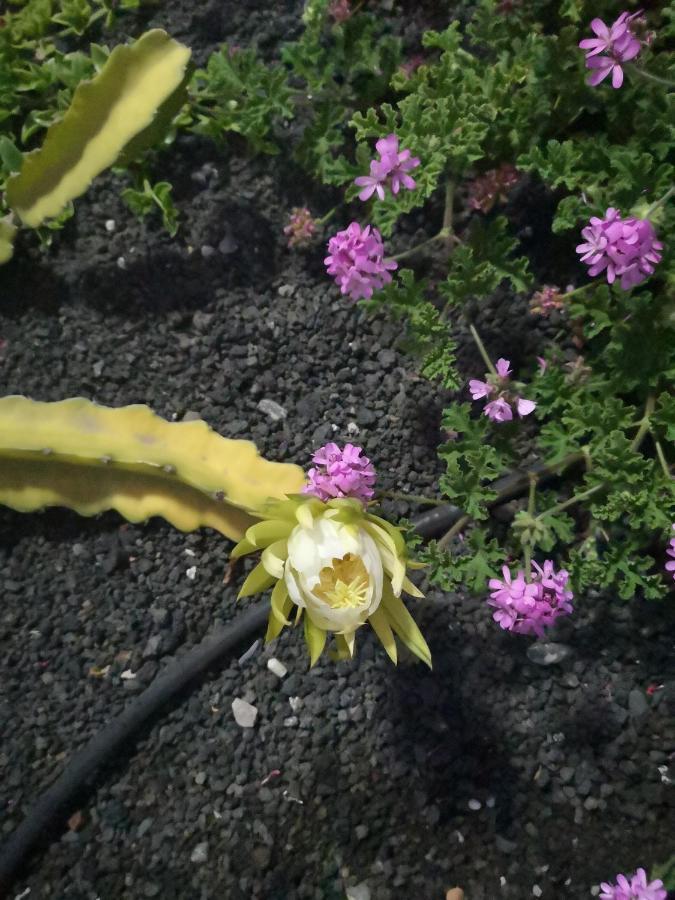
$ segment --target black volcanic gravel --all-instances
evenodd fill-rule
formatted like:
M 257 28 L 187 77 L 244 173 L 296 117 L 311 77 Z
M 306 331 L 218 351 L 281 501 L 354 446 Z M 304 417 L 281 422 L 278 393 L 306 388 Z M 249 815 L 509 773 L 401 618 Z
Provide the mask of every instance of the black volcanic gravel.
M 469 900 L 586 899 L 601 879 L 666 860 L 673 850 L 675 660 L 672 604 L 625 603 L 598 593 L 577 598 L 578 612 L 551 637 L 570 648 L 563 662 L 544 668 L 527 659 L 528 640 L 500 633 L 481 600 L 429 591 L 413 610 L 433 649 L 433 673 L 406 656 L 396 669 L 364 628 L 354 663 L 321 662 L 310 672 L 300 633 L 294 632 L 215 673 L 182 698 L 82 798 L 79 820 L 34 860 L 10 896 L 78 900 L 249 898 L 330 900 L 357 886 L 353 898 L 443 900 L 447 888 L 459 883 Z M 415 374 L 414 363 L 399 350 L 400 325 L 346 303 L 322 272 L 322 248 L 289 254 L 281 231 L 291 206 L 310 200 L 322 211 L 333 205 L 329 195 L 307 196 L 303 180 L 285 159 L 249 159 L 182 137 L 163 157 L 184 222 L 176 240 L 132 218 L 118 199 L 120 181 L 108 175 L 78 204 L 76 217 L 45 252 L 24 239 L 2 278 L 0 390 L 50 400 L 79 395 L 113 406 L 143 402 L 171 420 L 195 412 L 226 436 L 251 437 L 267 457 L 306 464 L 313 449 L 329 439 L 360 442 L 378 467 L 382 488 L 436 494 L 440 412 L 448 398 Z M 178 655 L 236 612 L 235 597 L 242 573 L 223 585 L 230 545 L 213 533 L 178 534 L 162 521 L 130 526 L 111 514 L 87 521 L 62 510 L 27 517 L 0 508 L 0 838 L 9 834 L 71 756 Z M 300 2 L 278 3 L 280 18 L 269 17 L 267 3 L 195 5 L 173 0 L 152 18 L 205 55 L 218 40 L 256 41 L 267 55 L 298 30 Z M 514 359 L 537 338 L 523 303 L 501 294 L 480 314 L 489 338 Z M 253 729 L 237 726 L 230 705 L 236 696 L 258 707 Z M 273 655 L 289 670 L 281 680 L 265 664 Z M 274 422 L 260 401 L 274 401 L 286 412 Z M 411 516 L 415 508 L 391 502 L 387 511 Z M 416 7 L 414 23 L 421 24 L 428 6 Z M 425 223 L 411 217 L 409 231 Z

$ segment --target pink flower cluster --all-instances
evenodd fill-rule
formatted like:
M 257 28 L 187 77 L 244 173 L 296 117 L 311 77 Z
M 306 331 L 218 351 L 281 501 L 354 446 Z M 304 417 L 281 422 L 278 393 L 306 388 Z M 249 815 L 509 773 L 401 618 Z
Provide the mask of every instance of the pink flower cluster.
M 540 638 L 544 636 L 544 629 L 553 625 L 556 619 L 573 612 L 572 600 L 573 592 L 567 589 L 568 574 L 564 569 L 556 573 L 551 560 L 546 560 L 542 568 L 535 562 L 531 563 L 533 568 L 528 581 L 520 569 L 514 579 L 507 565 L 502 568 L 503 580 L 496 578 L 490 579 L 489 584 L 491 592 L 488 604 L 496 609 L 492 617 L 502 628 L 520 634 L 534 634 Z
M 666 571 L 672 574 L 673 580 L 675 580 L 675 536 L 670 541 L 668 547 L 666 551 L 667 555 L 672 558 L 666 562 L 665 567 Z M 675 530 L 675 524 L 672 525 L 673 530 Z
M 622 65 L 636 57 L 641 50 L 641 42 L 633 33 L 630 28 L 632 21 L 641 15 L 641 11 L 631 15 L 624 11 L 609 28 L 600 18 L 594 18 L 589 25 L 597 37 L 582 40 L 578 46 L 586 51 L 586 67 L 593 71 L 586 82 L 595 87 L 611 73 L 613 89 L 621 88 L 624 76 Z
M 310 468 L 308 475 L 309 483 L 303 488 L 303 493 L 310 494 L 325 502 L 335 498 L 349 497 L 357 499 L 365 504 L 375 495 L 372 489 L 376 476 L 374 468 L 369 459 L 362 455 L 363 448 L 347 443 L 342 451 L 336 443 L 328 443 L 314 453 L 312 460 L 316 467 Z
M 289 237 L 288 244 L 289 248 L 306 246 L 310 243 L 316 232 L 316 222 L 313 218 L 309 210 L 305 207 L 293 207 L 288 225 L 284 226 L 284 233 Z
M 645 869 L 638 868 L 635 874 L 629 878 L 622 874 L 617 875 L 617 884 L 601 883 L 601 892 L 598 900 L 666 900 L 667 894 L 662 881 L 658 879 L 648 883 Z
M 632 216 L 622 220 L 620 211 L 611 207 L 606 210 L 605 218 L 591 217 L 590 223 L 581 233 L 585 242 L 577 246 L 576 251 L 581 255 L 581 259 L 589 268 L 588 273 L 592 278 L 605 270 L 608 283 L 612 284 L 618 276 L 622 290 L 628 290 L 652 274 L 656 265 L 660 262 L 663 245 L 657 238 L 654 228 L 648 219 L 638 219 Z
M 544 316 L 548 315 L 551 311 L 562 309 L 565 305 L 562 294 L 559 288 L 552 286 L 544 286 L 542 289 L 534 293 L 531 299 L 530 304 L 531 311 Z
M 468 201 L 471 208 L 488 214 L 497 202 L 506 202 L 508 192 L 519 180 L 521 176 L 513 164 L 503 163 L 498 168 L 490 170 L 484 174 L 475 178 L 471 183 L 469 188 Z
M 483 412 L 490 419 L 497 422 L 510 421 L 514 418 L 511 403 L 515 403 L 518 414 L 521 418 L 532 413 L 536 407 L 536 403 L 521 397 L 512 397 L 507 390 L 508 381 L 511 374 L 510 364 L 508 360 L 501 358 L 496 363 L 497 378 L 486 373 L 486 382 L 475 379 L 469 380 L 469 388 L 473 401 L 489 397 L 496 394 L 495 398 L 486 403 Z
M 384 249 L 381 235 L 376 228 L 367 225 L 363 230 L 358 223 L 352 222 L 346 230 L 339 232 L 328 241 L 328 255 L 325 259 L 328 274 L 334 276 L 342 294 L 347 294 L 354 300 L 371 297 L 374 290 L 378 290 L 391 281 L 390 270 L 397 269 L 397 263 L 393 260 L 384 258 Z
M 381 201 L 385 199 L 385 186 L 389 186 L 395 196 L 402 186 L 410 190 L 416 188 L 416 181 L 407 173 L 421 164 L 419 158 L 411 157 L 411 151 L 407 149 L 399 150 L 399 139 L 394 133 L 377 141 L 376 149 L 381 158 L 370 161 L 370 174 L 366 176 L 360 176 L 355 179 L 355 184 L 363 188 L 358 196 L 363 201 L 368 200 L 375 192 Z

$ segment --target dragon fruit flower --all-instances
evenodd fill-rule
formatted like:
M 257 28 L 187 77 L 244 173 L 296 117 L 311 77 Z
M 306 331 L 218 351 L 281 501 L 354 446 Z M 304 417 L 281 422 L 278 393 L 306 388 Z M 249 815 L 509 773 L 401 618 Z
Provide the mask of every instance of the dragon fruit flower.
M 397 269 L 397 264 L 393 259 L 384 259 L 384 247 L 380 233 L 375 227 L 367 226 L 363 230 L 358 223 L 352 222 L 347 229 L 339 232 L 328 241 L 328 256 L 324 259 L 328 274 L 333 276 L 343 295 L 349 295 L 352 300 L 372 297 L 374 291 L 379 290 L 393 279 L 389 271 Z
M 489 584 L 491 591 L 488 604 L 496 609 L 492 618 L 505 630 L 520 634 L 533 634 L 540 638 L 544 637 L 545 629 L 553 625 L 558 618 L 572 613 L 573 593 L 567 589 L 568 574 L 565 570 L 555 571 L 552 561 L 546 559 L 543 568 L 533 561 L 529 578 L 525 578 L 525 573 L 520 569 L 514 578 L 506 564 L 502 569 L 502 579 L 494 578 L 490 579 Z
M 395 196 L 402 186 L 411 191 L 416 187 L 416 182 L 408 173 L 421 164 L 418 157 L 412 157 L 409 149 L 399 150 L 399 139 L 394 133 L 376 141 L 376 150 L 381 158 L 370 161 L 370 175 L 357 177 L 354 183 L 362 189 L 358 196 L 363 201 L 368 200 L 375 192 L 380 200 L 384 199 L 386 185 Z
M 618 874 L 616 884 L 603 883 L 600 885 L 601 891 L 599 895 L 599 900 L 667 900 L 667 893 L 661 880 L 657 879 L 648 883 L 646 871 L 642 868 L 638 868 L 634 875 L 629 877 L 622 874 Z
M 325 502 L 331 499 L 348 497 L 356 499 L 365 504 L 374 496 L 373 486 L 376 478 L 375 469 L 360 447 L 347 443 L 343 449 L 331 442 L 323 446 L 313 454 L 312 461 L 316 466 L 308 470 L 309 483 L 303 488 L 303 493 L 310 494 Z
M 536 402 L 511 394 L 509 380 L 512 373 L 509 361 L 503 358 L 499 358 L 495 366 L 496 376 L 487 372 L 485 382 L 475 379 L 469 380 L 469 390 L 474 401 L 485 398 L 489 398 L 496 393 L 495 397 L 485 404 L 483 413 L 494 422 L 512 421 L 513 417 L 512 405 L 514 405 L 518 414 L 521 418 L 532 413 L 536 407 Z
M 580 48 L 586 51 L 586 67 L 593 71 L 586 82 L 591 86 L 596 86 L 611 74 L 613 89 L 621 88 L 624 76 L 622 65 L 636 57 L 641 50 L 641 42 L 630 29 L 633 21 L 641 15 L 641 11 L 631 15 L 624 11 L 611 26 L 607 26 L 601 19 L 596 18 L 591 21 L 591 28 L 597 37 L 582 40 L 579 44 Z
M 576 249 L 587 266 L 589 276 L 594 277 L 605 271 L 608 284 L 613 284 L 619 277 L 621 290 L 627 290 L 640 283 L 653 273 L 656 265 L 660 262 L 663 245 L 657 238 L 654 228 L 649 219 L 638 219 L 632 216 L 623 219 L 619 210 L 609 207 L 604 218 L 591 217 L 589 225 L 582 230 L 583 243 L 578 245 Z
M 423 596 L 406 575 L 406 567 L 416 565 L 407 559 L 405 542 L 400 531 L 379 517 L 369 514 L 359 499 L 343 497 L 323 501 L 317 497 L 297 495 L 280 501 L 271 501 L 260 513 L 262 520 L 248 529 L 244 539 L 233 549 L 232 558 L 238 558 L 262 549 L 261 562 L 251 570 L 238 595 L 244 597 L 272 588 L 266 641 L 276 638 L 294 613 L 296 623 L 302 618 L 312 666 L 323 653 L 329 631 L 335 636 L 339 659 L 354 656 L 356 631 L 367 623 L 371 625 L 394 664 L 398 658 L 394 634 L 420 659 L 431 667 L 431 654 L 425 640 L 401 599 L 403 591 L 415 597 Z

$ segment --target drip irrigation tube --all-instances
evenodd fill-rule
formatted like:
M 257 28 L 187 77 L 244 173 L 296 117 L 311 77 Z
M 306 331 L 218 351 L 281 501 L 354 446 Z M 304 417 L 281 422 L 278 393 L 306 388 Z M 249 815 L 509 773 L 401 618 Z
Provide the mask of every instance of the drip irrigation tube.
M 171 700 L 191 682 L 225 659 L 242 643 L 264 627 L 269 611 L 268 601 L 261 601 L 240 614 L 234 621 L 207 638 L 171 665 L 134 701 L 74 756 L 57 779 L 34 804 L 20 825 L 0 849 L 0 898 L 6 897 L 11 883 L 34 849 L 64 825 L 83 789 L 92 786 L 102 769 L 122 747 L 128 747 L 137 737 L 141 729 Z M 556 476 L 557 472 L 545 466 L 534 466 L 528 471 L 516 471 L 495 482 L 492 486 L 498 495 L 490 506 L 497 506 L 523 493 L 527 488 L 533 473 L 541 484 Z M 438 506 L 416 518 L 413 523 L 418 534 L 427 540 L 445 532 L 463 515 L 462 510 L 451 504 Z
M 91 785 L 104 765 L 109 762 L 122 747 L 127 747 L 136 737 L 140 729 L 166 704 L 192 681 L 226 658 L 243 642 L 262 629 L 269 613 L 269 602 L 260 601 L 237 616 L 234 621 L 206 638 L 198 645 L 168 667 L 135 701 L 131 703 L 70 760 L 61 774 L 35 803 L 17 829 L 0 849 L 0 898 L 6 897 L 13 879 L 34 848 L 57 828 L 62 827 L 73 810 L 73 804 L 84 786 Z

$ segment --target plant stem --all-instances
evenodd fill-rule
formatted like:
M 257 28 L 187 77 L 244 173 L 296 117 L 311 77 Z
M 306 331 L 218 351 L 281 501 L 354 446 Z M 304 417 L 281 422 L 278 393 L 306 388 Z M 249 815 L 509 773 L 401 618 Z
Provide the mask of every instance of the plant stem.
M 606 487 L 606 483 L 602 482 L 578 494 L 576 494 L 566 500 L 559 503 L 539 514 L 536 518 L 543 519 L 558 512 L 562 511 L 592 496 L 602 490 Z
M 672 475 L 660 442 L 655 439 L 654 441 L 657 457 L 659 461 L 666 478 L 670 480 L 673 476 Z
M 648 209 L 645 215 L 646 219 L 657 209 L 661 206 L 665 204 L 670 197 L 675 193 L 675 184 L 669 188 L 669 189 L 663 196 L 652 204 Z
M 437 543 L 437 545 L 440 549 L 444 549 L 457 534 L 463 530 L 471 521 L 471 516 L 465 514 L 457 520 L 453 526 L 441 537 Z
M 454 194 L 455 183 L 449 176 L 446 183 L 444 212 L 443 217 L 442 230 L 446 231 L 448 237 L 453 233 L 453 216 Z
M 324 216 L 314 221 L 317 226 L 321 226 L 325 224 L 329 221 L 339 208 L 339 204 L 330 209 Z
M 474 325 L 471 322 L 469 326 L 471 334 L 485 364 L 492 375 L 497 378 L 499 377 L 497 372 L 493 364 L 488 355 L 484 345 Z
M 422 249 L 440 240 L 451 237 L 451 232 L 443 228 L 435 235 L 424 241 L 401 253 L 395 255 L 391 258 L 396 261 L 406 258 L 416 253 Z
M 657 83 L 663 86 L 675 89 L 675 83 L 669 80 L 656 75 L 641 68 L 632 63 L 629 67 L 632 72 L 647 80 Z
M 645 404 L 643 416 L 639 424 L 639 428 L 630 446 L 631 451 L 636 451 L 641 445 L 643 440 L 650 428 L 650 418 L 654 410 L 655 404 L 655 395 L 649 395 Z
M 528 510 L 529 517 L 534 517 L 535 507 L 536 488 L 538 479 L 535 472 L 528 473 L 529 481 Z M 531 557 L 533 548 L 531 542 L 528 541 L 523 544 L 524 556 L 524 569 L 526 578 L 529 578 L 531 571 Z
M 401 492 L 383 490 L 378 492 L 378 497 L 386 498 L 390 499 L 403 501 L 423 505 L 434 505 L 441 506 L 446 504 L 446 501 L 414 494 L 409 494 Z

